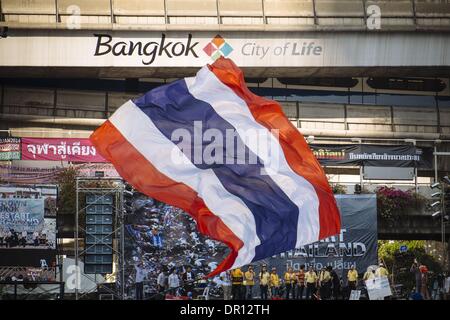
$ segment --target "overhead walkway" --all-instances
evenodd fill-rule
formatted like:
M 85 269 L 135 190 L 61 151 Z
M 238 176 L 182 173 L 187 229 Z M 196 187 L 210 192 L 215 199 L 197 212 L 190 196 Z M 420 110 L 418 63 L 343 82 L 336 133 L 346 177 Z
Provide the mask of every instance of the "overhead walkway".
M 333 1 L 327 0 L 197 0 L 44 0 L 37 1 L 27 0 L 20 1 L 11 0 L 1 0 L 1 24 L 17 28 L 66 28 L 67 24 L 73 23 L 73 15 L 80 15 L 81 28 L 95 29 L 124 30 L 258 30 L 363 30 L 370 28 L 374 17 L 381 16 L 383 30 L 447 30 L 450 26 L 450 7 L 448 1 L 406 0 L 392 1 L 346 0 Z

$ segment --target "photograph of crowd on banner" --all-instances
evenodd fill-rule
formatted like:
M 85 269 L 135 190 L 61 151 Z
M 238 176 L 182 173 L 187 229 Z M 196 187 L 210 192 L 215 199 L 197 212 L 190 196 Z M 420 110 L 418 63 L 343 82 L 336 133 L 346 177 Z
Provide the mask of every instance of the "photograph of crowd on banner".
M 186 213 L 181 210 L 147 197 L 137 191 L 130 200 L 132 210 L 127 214 L 125 255 L 126 261 L 125 291 L 128 298 L 145 299 L 228 299 L 233 298 L 231 290 L 234 286 L 234 299 L 284 298 L 293 299 L 308 299 L 313 297 L 349 299 L 352 289 L 362 291 L 362 297 L 369 298 L 363 282 L 353 288 L 350 276 L 355 269 L 358 274 L 364 274 L 369 268 L 378 263 L 377 248 L 377 231 L 376 198 L 372 195 L 337 195 L 336 199 L 342 215 L 342 226 L 341 233 L 333 237 L 250 264 L 239 269 L 242 273 L 242 279 L 233 281 L 233 274 L 236 270 L 225 272 L 209 280 L 203 278 L 217 267 L 217 263 L 228 253 L 227 247 L 219 242 L 209 239 L 198 232 L 195 221 Z M 311 269 L 318 277 L 326 271 L 329 277 L 329 291 L 322 278 L 322 289 L 316 288 L 307 290 L 303 276 Z M 266 293 L 265 288 L 264 267 L 269 274 Z M 284 279 L 292 273 L 292 279 Z M 302 280 L 298 280 L 299 273 Z
M 195 298 L 203 296 L 210 282 L 204 278 L 208 274 L 216 268 L 218 263 L 229 251 L 224 244 L 210 239 L 199 233 L 194 219 L 180 209 L 157 201 L 135 191 L 130 201 L 131 207 L 126 216 L 125 235 L 125 291 L 128 298 L 135 299 L 157 299 L 174 298 L 178 296 Z M 221 293 L 216 291 L 215 298 L 221 298 Z M 209 293 L 213 296 L 213 290 Z
M 56 249 L 56 188 L 30 188 L 0 187 L 0 193 L 2 196 L 0 199 L 0 249 Z

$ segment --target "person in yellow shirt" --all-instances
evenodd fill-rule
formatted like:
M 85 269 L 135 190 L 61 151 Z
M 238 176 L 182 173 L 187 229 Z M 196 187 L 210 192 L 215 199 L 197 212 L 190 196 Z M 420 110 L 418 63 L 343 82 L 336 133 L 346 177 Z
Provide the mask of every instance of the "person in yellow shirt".
M 272 298 L 280 296 L 279 295 L 280 279 L 276 271 L 276 269 L 274 266 L 270 275 L 270 282 L 271 294 Z
M 297 278 L 295 273 L 293 272 L 293 268 L 291 267 L 289 267 L 287 271 L 284 275 L 284 279 L 286 291 L 286 299 L 290 299 L 290 294 L 292 290 L 292 298 L 295 298 L 295 294 L 296 278 Z
M 347 274 L 348 289 L 348 297 L 350 297 L 351 291 L 352 290 L 356 290 L 356 287 L 358 279 L 358 273 L 353 264 Z
M 365 273 L 363 277 L 363 281 L 365 281 L 370 280 L 375 278 L 375 271 L 372 267 L 368 267 L 366 272 Z
M 231 271 L 232 285 L 232 292 L 233 300 L 243 300 L 243 282 L 244 274 L 239 267 Z
M 267 300 L 268 296 L 268 291 L 270 280 L 270 275 L 268 271 L 267 270 L 267 266 L 265 265 L 263 265 L 259 274 L 260 291 L 262 300 Z
M 246 295 L 246 299 L 247 299 L 251 300 L 253 295 L 252 294 L 253 289 L 255 282 L 255 273 L 253 269 L 253 266 L 249 266 L 247 271 L 246 271 L 244 275 L 245 281 Z
M 385 267 L 384 267 L 383 263 L 380 263 L 378 268 L 376 269 L 375 276 L 377 277 L 386 276 L 386 278 L 389 274 L 389 273 Z
M 305 275 L 306 289 L 306 299 L 312 299 L 316 292 L 318 277 L 312 266 L 310 266 L 308 272 L 307 271 Z

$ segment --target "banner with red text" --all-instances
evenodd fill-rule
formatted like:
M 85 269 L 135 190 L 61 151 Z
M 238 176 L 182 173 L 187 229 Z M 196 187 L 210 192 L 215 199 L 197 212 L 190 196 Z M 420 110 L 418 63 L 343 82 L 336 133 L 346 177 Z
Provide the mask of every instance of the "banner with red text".
M 107 162 L 97 151 L 88 139 L 80 138 L 22 138 L 22 160 L 43 160 L 60 161 L 83 162 Z

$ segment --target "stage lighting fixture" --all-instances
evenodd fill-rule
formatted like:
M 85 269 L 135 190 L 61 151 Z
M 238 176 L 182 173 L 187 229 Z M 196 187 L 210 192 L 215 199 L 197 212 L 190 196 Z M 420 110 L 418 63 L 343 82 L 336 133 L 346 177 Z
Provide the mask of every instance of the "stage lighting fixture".
M 432 189 L 436 188 L 440 186 L 440 183 L 438 182 L 436 182 L 432 184 L 431 187 Z
M 432 208 L 433 208 L 441 204 L 441 202 L 440 201 L 436 201 L 434 202 L 429 206 Z
M 433 218 L 438 217 L 441 213 L 440 209 L 439 211 L 434 212 L 432 215 Z
M 126 190 L 123 190 L 124 197 L 125 196 L 131 196 L 132 197 L 133 196 L 133 192 L 130 191 L 125 189 Z
M 432 194 L 431 195 L 432 198 L 440 197 L 442 193 L 439 191 L 437 192 L 436 192 Z
M 450 180 L 449 176 L 444 176 L 442 179 L 443 182 L 447 184 L 450 184 Z

